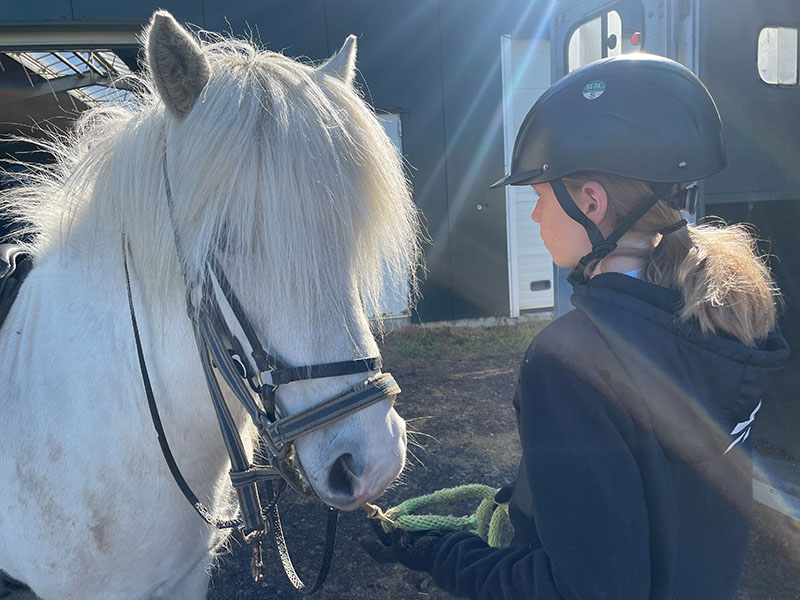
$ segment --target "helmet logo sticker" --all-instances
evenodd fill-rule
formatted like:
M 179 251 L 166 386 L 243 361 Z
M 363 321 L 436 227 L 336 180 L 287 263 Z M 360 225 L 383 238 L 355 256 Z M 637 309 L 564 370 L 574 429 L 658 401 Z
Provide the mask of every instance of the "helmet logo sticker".
M 600 97 L 604 93 L 606 89 L 606 85 L 604 81 L 600 80 L 595 80 L 586 84 L 583 89 L 583 96 L 589 100 L 593 100 Z

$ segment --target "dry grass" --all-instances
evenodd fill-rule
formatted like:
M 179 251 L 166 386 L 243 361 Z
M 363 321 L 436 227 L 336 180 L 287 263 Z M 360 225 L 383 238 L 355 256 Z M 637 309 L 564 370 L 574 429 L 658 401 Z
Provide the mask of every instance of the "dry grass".
M 385 364 L 391 365 L 409 360 L 417 361 L 434 359 L 449 360 L 453 359 L 466 360 L 512 355 L 521 357 L 533 337 L 547 325 L 550 321 L 529 321 L 509 326 L 483 327 L 443 327 L 434 329 L 417 326 L 409 326 L 387 334 L 380 345 Z

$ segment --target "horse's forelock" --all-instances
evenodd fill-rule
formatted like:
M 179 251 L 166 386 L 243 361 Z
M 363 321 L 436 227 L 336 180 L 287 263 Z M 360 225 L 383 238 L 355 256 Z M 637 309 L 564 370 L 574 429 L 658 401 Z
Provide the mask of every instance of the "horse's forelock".
M 215 70 L 203 103 L 190 118 L 197 127 L 195 138 L 208 140 L 207 127 L 213 123 L 214 130 L 237 131 L 225 137 L 213 160 L 221 181 L 195 181 L 194 192 L 215 189 L 218 210 L 205 211 L 224 222 L 223 236 L 246 255 L 239 262 L 241 280 L 266 282 L 261 296 L 269 303 L 270 295 L 293 288 L 296 301 L 311 309 L 306 319 L 330 318 L 312 307 L 341 302 L 343 311 L 353 301 L 345 287 L 355 278 L 360 298 L 376 312 L 382 300 L 384 271 L 404 279 L 409 277 L 418 258 L 417 217 L 398 155 L 375 117 L 354 88 L 333 77 L 320 74 L 311 67 L 275 53 L 246 54 L 239 48 L 228 54 L 223 43 L 215 43 L 211 62 Z M 198 256 L 219 241 L 210 237 L 197 245 Z M 234 95 L 237 111 L 230 111 L 230 99 Z

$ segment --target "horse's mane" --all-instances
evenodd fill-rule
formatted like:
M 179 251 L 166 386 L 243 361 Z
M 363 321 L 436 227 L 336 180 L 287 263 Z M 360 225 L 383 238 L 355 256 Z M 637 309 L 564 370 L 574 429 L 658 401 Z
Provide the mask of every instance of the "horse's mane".
M 397 281 L 413 280 L 419 256 L 418 218 L 398 153 L 355 88 L 338 78 L 274 52 L 259 50 L 252 42 L 205 35 L 202 45 L 212 67 L 210 82 L 182 124 L 167 114 L 148 73 L 135 80 L 139 90 L 136 102 L 128 106 L 96 107 L 84 112 L 69 135 L 50 138 L 44 145 L 56 158 L 54 166 L 32 166 L 28 183 L 4 193 L 0 210 L 26 226 L 21 231 L 32 236 L 31 248 L 36 258 L 51 253 L 92 257 L 100 253 L 119 252 L 121 231 L 125 229 L 140 273 L 154 273 L 153 294 L 175 285 L 176 253 L 166 200 L 162 164 L 166 139 L 169 179 L 175 206 L 175 219 L 191 281 L 200 281 L 209 252 L 219 252 L 228 257 L 233 279 L 254 285 L 260 297 L 260 310 L 280 310 L 288 299 L 306 309 L 305 324 L 312 327 L 320 318 L 345 318 L 347 305 L 360 300 L 374 314 L 380 314 L 386 272 Z M 326 304 L 324 316 L 317 307 Z

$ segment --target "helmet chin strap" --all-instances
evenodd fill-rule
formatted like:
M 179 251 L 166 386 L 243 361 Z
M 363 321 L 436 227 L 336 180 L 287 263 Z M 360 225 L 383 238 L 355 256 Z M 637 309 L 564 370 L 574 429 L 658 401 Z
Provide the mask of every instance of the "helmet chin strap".
M 640 202 L 636 207 L 606 239 L 596 225 L 576 204 L 566 188 L 561 178 L 549 182 L 560 205 L 567 215 L 583 226 L 592 245 L 592 251 L 581 258 L 578 264 L 572 271 L 568 277 L 568 282 L 573 286 L 587 281 L 585 271 L 590 262 L 601 259 L 614 251 L 620 238 L 648 211 L 661 199 L 668 197 L 670 190 L 674 183 L 663 183 L 653 184 L 653 194 L 648 198 Z

